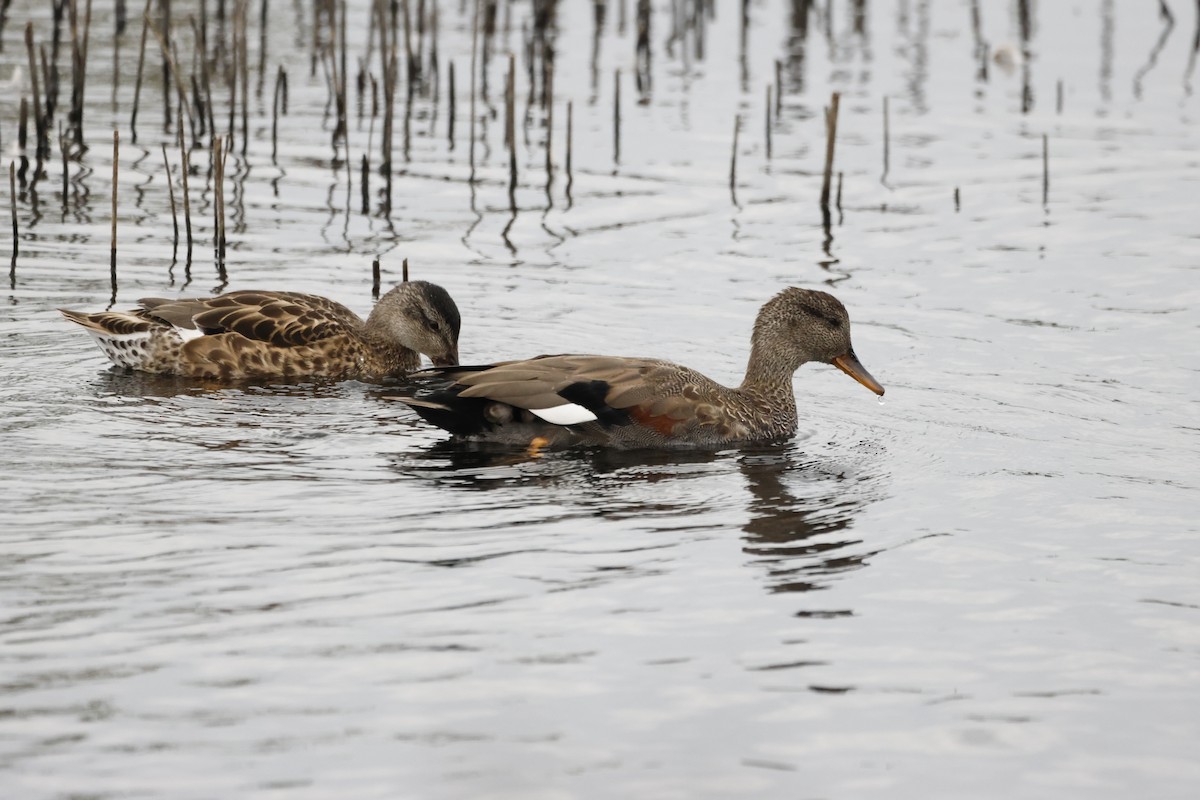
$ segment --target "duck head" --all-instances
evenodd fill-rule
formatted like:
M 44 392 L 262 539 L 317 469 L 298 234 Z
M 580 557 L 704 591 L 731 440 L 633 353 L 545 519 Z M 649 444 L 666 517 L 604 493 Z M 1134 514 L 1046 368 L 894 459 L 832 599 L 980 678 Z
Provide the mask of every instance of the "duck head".
M 756 321 L 753 337 L 753 349 L 763 354 L 772 354 L 793 372 L 803 363 L 814 361 L 832 364 L 881 397 L 886 390 L 871 375 L 857 358 L 851 342 L 849 316 L 842 303 L 827 292 L 789 287 L 774 297 L 762 308 Z
M 367 321 L 368 328 L 410 349 L 428 356 L 436 366 L 453 366 L 458 364 L 458 340 L 461 324 L 458 308 L 446 290 L 439 286 L 425 281 L 408 281 L 398 285 L 380 298 Z

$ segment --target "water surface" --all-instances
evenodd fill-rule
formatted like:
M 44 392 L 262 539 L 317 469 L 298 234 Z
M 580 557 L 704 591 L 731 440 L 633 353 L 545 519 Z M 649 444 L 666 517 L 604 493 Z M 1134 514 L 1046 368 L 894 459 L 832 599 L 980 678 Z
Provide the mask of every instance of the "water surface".
M 1196 542 L 1200 314 L 1193 8 L 1176 2 L 1170 27 L 1151 3 L 1037 3 L 1025 41 L 1018 9 L 978 3 L 988 69 L 982 77 L 970 2 L 832 3 L 801 26 L 790 2 L 751 2 L 743 58 L 736 3 L 719 3 L 699 55 L 670 39 L 672 3 L 652 4 L 652 87 L 641 104 L 633 83 L 636 4 L 611 3 L 597 38 L 591 3 L 559 4 L 550 186 L 542 111 L 518 130 L 518 213 L 510 213 L 499 89 L 511 48 L 523 82 L 526 3 L 502 4 L 479 127 L 477 183 L 468 182 L 470 11 L 438 3 L 441 94 L 414 98 L 408 162 L 398 151 L 390 221 L 372 177 L 370 214 L 360 211 L 360 176 L 332 146 L 324 73 L 309 74 L 312 13 L 273 3 L 266 65 L 289 69 L 290 105 L 272 163 L 270 85 L 251 101 L 247 157 L 230 156 L 227 273 L 214 268 L 206 149 L 193 153 L 196 250 L 172 265 L 171 219 L 161 158 L 160 63 L 152 58 L 137 145 L 128 140 L 139 25 L 123 33 L 116 107 L 111 104 L 113 17 L 96 7 L 88 81 L 88 144 L 63 200 L 59 162 L 19 201 L 20 252 L 0 320 L 0 494 L 5 504 L 0 577 L 0 781 L 14 797 L 823 797 L 1193 797 L 1200 784 L 1200 546 Z M 469 361 L 567 351 L 662 356 L 730 382 L 739 380 L 757 307 L 788 284 L 828 289 L 850 308 L 858 356 L 888 389 L 885 404 L 832 368 L 808 365 L 797 374 L 801 430 L 787 445 L 703 453 L 512 453 L 454 447 L 378 388 L 355 382 L 217 388 L 119 373 L 54 311 L 258 286 L 320 292 L 367 311 L 375 256 L 392 282 L 407 256 L 415 276 L 444 284 L 465 313 L 461 351 Z M 18 97 L 29 90 L 23 24 L 49 37 L 50 11 L 16 2 L 3 35 L 0 80 L 24 69 L 0 95 L 2 147 L 14 147 Z M 825 230 L 818 202 L 824 153 L 823 111 L 832 91 L 842 92 L 837 154 L 843 197 Z M 108 266 L 111 128 L 123 132 L 116 295 Z M 351 118 L 348 162 L 378 153 L 380 125 Z M 365 53 L 367 3 L 348 3 L 350 64 Z M 764 105 L 779 59 L 784 95 L 767 159 Z M 613 70 L 622 70 L 622 158 L 613 163 Z M 458 75 L 456 147 L 447 144 L 447 58 Z M 573 180 L 567 197 L 564 123 L 566 102 L 574 103 Z M 735 193 L 728 186 L 734 116 L 742 115 Z M 257 8 L 250 9 L 249 55 L 258 64 Z M 1043 199 L 1042 135 L 1048 136 L 1049 192 Z M 175 6 L 174 27 L 186 47 L 186 10 Z M 890 110 L 885 176 L 882 107 Z

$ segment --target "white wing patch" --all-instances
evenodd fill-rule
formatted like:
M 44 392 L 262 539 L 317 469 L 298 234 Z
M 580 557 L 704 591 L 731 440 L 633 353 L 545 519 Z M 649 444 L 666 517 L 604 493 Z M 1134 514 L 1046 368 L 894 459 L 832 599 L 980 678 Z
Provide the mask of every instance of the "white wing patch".
M 577 404 L 567 403 L 562 405 L 541 409 L 527 409 L 533 414 L 547 422 L 558 425 L 571 425 L 596 420 L 597 416 L 584 407 Z
M 205 335 L 202 331 L 197 328 L 185 328 L 177 326 L 172 326 L 173 331 L 186 343 L 187 342 Z

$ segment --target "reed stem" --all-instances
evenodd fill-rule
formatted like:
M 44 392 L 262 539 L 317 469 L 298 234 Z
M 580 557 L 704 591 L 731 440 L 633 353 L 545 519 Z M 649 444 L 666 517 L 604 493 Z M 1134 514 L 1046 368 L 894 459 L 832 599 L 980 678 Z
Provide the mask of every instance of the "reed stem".
M 110 263 L 112 283 L 115 295 L 117 268 L 117 219 L 118 197 L 119 159 L 119 132 L 114 129 L 113 134 L 112 196 L 111 201 L 111 232 Z
M 834 158 L 840 96 L 839 92 L 833 92 L 831 96 L 831 103 L 825 110 L 825 119 L 827 139 L 825 160 L 820 204 L 823 209 L 828 209 L 829 204 Z
M 227 136 L 217 136 L 214 141 L 214 148 L 212 152 L 214 184 L 214 254 L 219 273 L 224 273 L 225 247 L 224 218 L 224 159 L 223 154 L 226 143 Z
M 173 264 L 177 259 L 177 255 L 179 240 L 179 226 L 176 201 L 174 189 L 174 184 L 165 144 L 164 142 L 161 146 L 167 180 L 167 184 L 169 192 L 169 198 L 173 224 Z
M 184 212 L 186 243 L 186 263 L 190 266 L 192 260 L 193 244 L 193 232 L 190 211 L 189 177 L 190 169 L 190 152 L 185 145 L 182 128 L 182 124 L 177 124 L 177 139 L 181 160 L 181 186 Z M 178 118 L 182 122 L 182 114 Z
M 15 162 L 10 161 L 9 175 L 10 189 L 10 204 L 12 231 L 12 250 L 10 266 L 10 282 L 15 281 L 15 273 L 19 250 L 19 230 L 17 206 L 16 181 L 16 171 Z
M 142 27 L 140 39 L 138 62 L 135 81 L 134 94 L 130 123 L 132 143 L 136 144 L 137 140 L 136 126 L 139 110 L 148 28 L 148 20 L 152 0 L 146 0 L 145 6 L 142 17 Z
M 731 198 L 734 205 L 739 206 L 738 202 L 736 188 L 736 183 L 738 144 L 740 132 L 741 115 L 735 115 L 729 179 L 729 186 L 731 194 Z
M 365 215 L 369 213 L 370 209 L 369 182 L 370 167 L 368 155 L 364 153 L 361 157 L 360 183 L 361 195 L 361 213 Z
M 454 151 L 455 145 L 456 100 L 456 89 L 455 64 L 452 59 L 449 64 L 448 126 L 447 133 L 450 151 Z

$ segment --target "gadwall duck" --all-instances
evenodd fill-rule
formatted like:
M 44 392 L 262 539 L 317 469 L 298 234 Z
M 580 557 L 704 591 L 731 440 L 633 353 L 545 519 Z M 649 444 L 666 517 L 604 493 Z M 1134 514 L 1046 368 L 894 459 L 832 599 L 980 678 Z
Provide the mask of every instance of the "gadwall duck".
M 833 364 L 881 397 L 885 390 L 860 363 L 852 348 L 848 315 L 842 303 L 825 292 L 788 287 L 764 305 L 757 316 L 745 379 L 737 388 L 724 387 L 692 369 L 661 360 L 589 355 L 551 355 L 487 365 L 427 369 L 410 376 L 397 397 L 428 421 L 461 438 L 521 445 L 534 449 L 575 445 L 600 445 L 626 448 L 683 446 L 700 447 L 779 440 L 796 432 L 797 414 L 792 376 L 803 363 L 816 361 Z
M 460 316 L 455 303 L 442 287 L 423 281 L 403 282 L 381 297 L 365 322 L 347 307 L 324 297 L 300 293 L 249 290 L 237 291 L 210 298 L 173 300 L 154 298 L 138 300 L 140 307 L 132 311 L 88 313 L 59 309 L 66 318 L 83 326 L 109 358 L 119 366 L 152 373 L 202 379 L 233 380 L 271 377 L 299 377 L 376 380 L 403 375 L 420 367 L 420 352 L 429 355 L 435 365 L 457 365 Z

